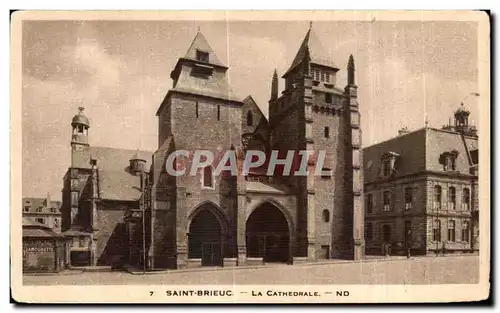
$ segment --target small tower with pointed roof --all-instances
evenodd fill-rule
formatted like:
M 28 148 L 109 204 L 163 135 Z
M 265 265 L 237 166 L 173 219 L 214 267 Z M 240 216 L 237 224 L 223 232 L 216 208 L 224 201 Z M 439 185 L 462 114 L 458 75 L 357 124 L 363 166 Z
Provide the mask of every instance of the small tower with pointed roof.
M 138 150 L 132 157 L 129 161 L 130 162 L 129 166 L 129 170 L 131 174 L 137 176 L 144 172 L 145 171 L 146 161 L 144 158 L 140 157 Z
M 88 131 L 90 127 L 89 119 L 85 116 L 84 111 L 84 107 L 79 107 L 78 112 L 72 119 L 71 125 L 72 129 L 71 144 L 72 158 L 71 162 L 71 166 L 77 168 L 88 168 L 89 166 L 87 159 L 87 154 L 89 150 L 88 135 Z
M 159 130 L 158 149 L 154 160 L 154 164 L 166 164 L 166 159 L 172 150 L 186 150 L 191 152 L 205 150 L 212 152 L 216 158 L 220 158 L 222 152 L 241 146 L 242 110 L 243 103 L 234 93 L 229 83 L 227 66 L 219 59 L 202 32 L 198 30 L 185 55 L 179 58 L 170 76 L 174 82 L 157 111 Z M 242 194 L 232 197 L 227 196 L 229 182 L 214 174 L 217 163 L 215 162 L 191 175 L 171 176 L 163 169 L 159 171 L 159 178 L 153 182 L 153 189 L 159 191 L 151 196 L 156 199 L 155 205 L 159 208 L 171 207 L 176 210 L 156 210 L 155 220 L 162 226 L 157 229 L 152 243 L 153 259 L 153 267 L 174 267 L 181 268 L 187 266 L 189 254 L 197 255 L 197 251 L 188 251 L 188 218 L 194 208 L 200 204 L 201 199 L 209 199 L 216 207 L 233 208 L 246 197 Z M 225 243 L 234 250 L 225 249 L 225 254 L 235 257 L 236 236 Z M 175 260 L 164 257 L 162 253 L 169 256 L 176 255 Z M 171 241 L 166 243 L 165 239 L 170 237 Z M 131 160 L 132 167 L 137 160 Z M 186 165 L 189 172 L 191 165 Z

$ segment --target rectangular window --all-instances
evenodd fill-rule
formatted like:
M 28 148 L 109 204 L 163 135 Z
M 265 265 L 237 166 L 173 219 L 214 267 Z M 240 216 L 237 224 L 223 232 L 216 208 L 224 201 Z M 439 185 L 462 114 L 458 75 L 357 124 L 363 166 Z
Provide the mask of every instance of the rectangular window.
M 389 191 L 385 191 L 383 194 L 383 211 L 390 211 L 391 209 L 391 195 Z
M 324 130 L 324 136 L 325 138 L 329 138 L 329 127 L 325 127 Z
M 328 93 L 326 93 L 325 96 L 325 102 L 329 104 L 332 104 L 333 102 L 333 98 L 332 94 Z
M 367 213 L 372 213 L 373 209 L 373 196 L 372 194 L 368 194 L 367 196 L 366 203 L 367 209 Z
M 218 105 L 217 108 L 217 120 L 220 120 L 220 116 L 221 110 L 220 109 L 220 105 Z
M 435 186 L 434 187 L 434 203 L 435 209 L 441 209 L 442 195 L 442 190 L 441 186 L 437 185 Z
M 448 222 L 448 241 L 455 242 L 455 222 L 456 221 L 452 220 Z
M 470 235 L 469 237 L 470 231 L 469 223 L 468 221 L 464 221 L 463 223 L 462 230 L 462 241 L 467 242 L 471 241 L 470 240 Z
M 383 168 L 383 176 L 385 177 L 390 176 L 391 172 L 391 169 L 390 160 L 383 160 L 382 166 Z
M 408 210 L 412 208 L 413 197 L 412 192 L 412 188 L 410 187 L 406 187 L 404 191 L 405 197 L 405 210 Z
M 327 83 L 330 83 L 330 73 L 326 72 L 328 73 L 325 73 L 325 79 Z
M 454 210 L 456 207 L 456 191 L 455 187 L 449 187 L 448 194 L 448 200 L 450 208 Z
M 45 224 L 45 219 L 43 218 L 36 218 L 36 222 L 43 224 Z
M 24 206 L 24 212 L 29 212 L 30 206 Z
M 199 116 L 199 106 L 198 101 L 196 101 L 195 106 L 195 113 L 197 119 Z
M 80 236 L 79 239 L 79 247 L 84 247 L 85 243 L 85 238 L 84 236 Z
M 470 190 L 468 188 L 464 188 L 463 191 L 462 198 L 463 198 L 462 202 L 463 202 L 464 209 L 468 211 L 469 209 L 470 211 Z
M 441 242 L 441 221 L 439 220 L 435 220 L 433 226 L 433 241 Z
M 325 74 L 322 70 L 321 75 L 321 81 L 325 81 Z
M 320 74 L 319 70 L 315 70 L 315 80 L 318 81 L 320 80 Z
M 196 53 L 196 59 L 203 62 L 209 62 L 209 54 L 206 52 L 199 50 L 197 50 Z

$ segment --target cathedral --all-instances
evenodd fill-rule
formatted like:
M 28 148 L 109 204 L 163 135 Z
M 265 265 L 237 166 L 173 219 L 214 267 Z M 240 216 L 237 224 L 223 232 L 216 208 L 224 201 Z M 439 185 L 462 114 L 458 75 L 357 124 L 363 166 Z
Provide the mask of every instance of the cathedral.
M 328 259 L 360 259 L 364 253 L 363 227 L 364 221 L 361 133 L 354 60 L 352 55 L 342 67 L 332 61 L 310 27 L 288 69 L 282 76 L 285 89 L 280 93 L 278 73 L 274 72 L 270 83 L 269 118 L 265 117 L 252 97 L 238 98 L 228 82 L 228 67 L 222 63 L 199 30 L 184 56 L 180 57 L 170 75 L 173 83 L 157 110 L 158 124 L 158 147 L 155 152 L 137 151 L 89 146 L 91 124 L 82 107 L 72 120 L 71 165 L 64 178 L 62 218 L 63 233 L 68 239 L 67 257 L 71 266 L 83 265 L 146 268 L 150 270 L 208 266 L 237 266 L 278 262 L 290 264 Z M 246 150 L 258 150 L 268 155 L 273 151 L 314 151 L 320 149 L 326 152 L 321 176 L 267 175 L 265 165 L 246 174 L 239 172 L 235 175 L 215 175 L 213 166 L 207 165 L 194 175 L 171 176 L 165 169 L 166 160 L 171 153 L 178 150 L 219 152 L 234 150 L 239 159 Z M 340 70 L 347 70 L 347 85 L 340 89 L 335 78 Z M 319 165 L 313 161 L 307 161 L 309 169 Z

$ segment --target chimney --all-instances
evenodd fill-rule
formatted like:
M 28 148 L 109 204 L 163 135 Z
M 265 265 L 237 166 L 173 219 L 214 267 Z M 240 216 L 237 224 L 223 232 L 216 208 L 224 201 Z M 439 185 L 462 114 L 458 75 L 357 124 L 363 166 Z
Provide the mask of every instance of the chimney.
M 398 134 L 399 136 L 404 135 L 410 133 L 410 132 L 407 127 L 405 127 L 401 128 L 399 131 L 398 129 Z

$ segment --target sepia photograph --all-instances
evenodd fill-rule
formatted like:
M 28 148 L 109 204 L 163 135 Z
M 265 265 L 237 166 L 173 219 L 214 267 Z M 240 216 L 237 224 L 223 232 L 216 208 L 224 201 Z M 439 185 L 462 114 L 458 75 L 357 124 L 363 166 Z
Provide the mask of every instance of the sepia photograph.
M 11 286 L 14 300 L 25 303 L 145 302 L 168 303 L 301 303 L 450 302 L 488 299 L 490 289 L 490 16 L 480 11 L 129 11 L 17 11 L 11 19 L 11 143 Z

